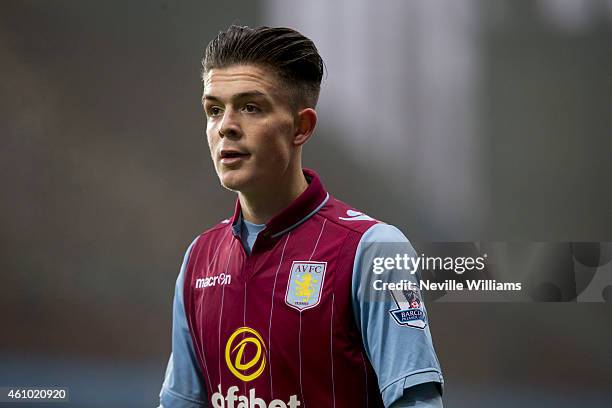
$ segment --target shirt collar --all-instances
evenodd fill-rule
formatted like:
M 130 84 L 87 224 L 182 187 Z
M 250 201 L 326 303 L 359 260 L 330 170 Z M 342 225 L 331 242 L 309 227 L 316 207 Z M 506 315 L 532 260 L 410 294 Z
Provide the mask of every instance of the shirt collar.
M 303 169 L 304 176 L 309 184 L 306 190 L 303 192 L 288 206 L 266 223 L 266 228 L 259 235 L 265 238 L 276 238 L 286 233 L 300 225 L 317 212 L 323 207 L 329 198 L 329 194 L 325 189 L 319 177 L 313 170 L 307 169 Z M 237 199 L 234 214 L 231 220 L 232 229 L 235 234 L 240 231 L 240 223 L 242 216 L 239 198 Z

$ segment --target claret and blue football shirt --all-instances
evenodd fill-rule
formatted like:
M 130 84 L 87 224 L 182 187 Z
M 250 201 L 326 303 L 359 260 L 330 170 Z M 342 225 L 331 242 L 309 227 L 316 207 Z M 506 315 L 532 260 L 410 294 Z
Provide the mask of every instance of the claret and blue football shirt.
M 373 276 L 371 269 L 372 259 L 386 256 L 387 246 L 371 244 L 399 243 L 413 255 L 414 251 L 401 231 L 355 210 L 327 193 L 315 172 L 304 169 L 309 186 L 294 202 L 264 225 L 246 224 L 242 219 L 239 200 L 233 216 L 200 235 L 188 248 L 177 280 L 173 310 L 172 350 L 160 396 L 160 407 L 267 408 L 388 407 L 402 396 L 405 389 L 424 383 L 443 383 L 440 366 L 433 347 L 426 312 L 418 291 L 397 291 L 386 296 L 372 295 L 370 281 L 390 279 L 398 274 L 393 272 Z M 405 274 L 405 279 L 417 282 L 416 274 Z

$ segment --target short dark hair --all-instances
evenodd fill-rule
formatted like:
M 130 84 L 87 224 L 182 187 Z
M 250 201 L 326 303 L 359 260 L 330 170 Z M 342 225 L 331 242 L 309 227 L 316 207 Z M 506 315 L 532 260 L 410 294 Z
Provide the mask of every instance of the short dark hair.
M 295 30 L 288 28 L 263 26 L 254 28 L 243 26 L 232 25 L 225 31 L 221 31 L 207 46 L 202 63 L 203 68 L 202 79 L 211 69 L 228 67 L 233 65 L 250 64 L 265 66 L 275 71 L 287 87 L 293 92 L 291 104 L 315 108 L 318 99 L 324 66 L 323 61 L 312 41 Z

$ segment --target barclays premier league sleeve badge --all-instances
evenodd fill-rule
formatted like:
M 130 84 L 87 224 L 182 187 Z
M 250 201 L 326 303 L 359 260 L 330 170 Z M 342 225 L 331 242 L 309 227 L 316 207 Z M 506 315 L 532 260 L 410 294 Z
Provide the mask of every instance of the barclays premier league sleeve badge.
M 422 300 L 417 290 L 390 290 L 391 293 L 398 309 L 396 309 L 389 311 L 398 325 L 413 327 L 423 329 L 427 326 L 426 317 Z
M 288 305 L 300 311 L 314 307 L 319 304 L 325 276 L 327 262 L 303 261 L 294 261 L 291 267 L 285 300 Z

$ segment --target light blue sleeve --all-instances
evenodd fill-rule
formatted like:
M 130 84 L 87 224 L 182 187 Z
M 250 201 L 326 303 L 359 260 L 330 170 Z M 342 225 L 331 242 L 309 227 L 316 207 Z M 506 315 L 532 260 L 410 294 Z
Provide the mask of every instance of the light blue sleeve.
M 437 384 L 433 382 L 429 382 L 414 386 L 405 390 L 404 391 L 404 395 L 398 400 L 393 403 L 390 408 L 443 408 L 442 399 Z
M 172 350 L 167 367 L 163 384 L 160 393 L 160 403 L 159 408 L 197 408 L 208 407 L 206 392 L 190 334 L 184 307 L 183 294 L 184 277 L 190 252 L 197 239 L 197 237 L 186 252 L 176 284 L 173 305 Z
M 353 309 L 357 325 L 361 333 L 364 346 L 369 359 L 378 377 L 378 383 L 385 407 L 389 407 L 395 402 L 413 401 L 413 405 L 403 405 L 427 408 L 442 407 L 441 398 L 427 398 L 410 394 L 418 392 L 419 388 L 409 389 L 420 384 L 435 383 L 435 389 L 442 390 L 443 380 L 440 365 L 433 346 L 426 309 L 418 287 L 419 274 L 405 269 L 392 266 L 383 272 L 374 273 L 375 260 L 394 258 L 398 255 L 416 256 L 414 249 L 406 237 L 394 226 L 380 223 L 373 226 L 363 235 L 357 249 L 354 263 L 352 283 Z M 374 290 L 382 287 L 383 283 L 398 282 L 411 282 L 416 291 L 391 290 Z M 414 405 L 416 400 L 422 405 Z M 404 394 L 409 400 L 403 399 Z

